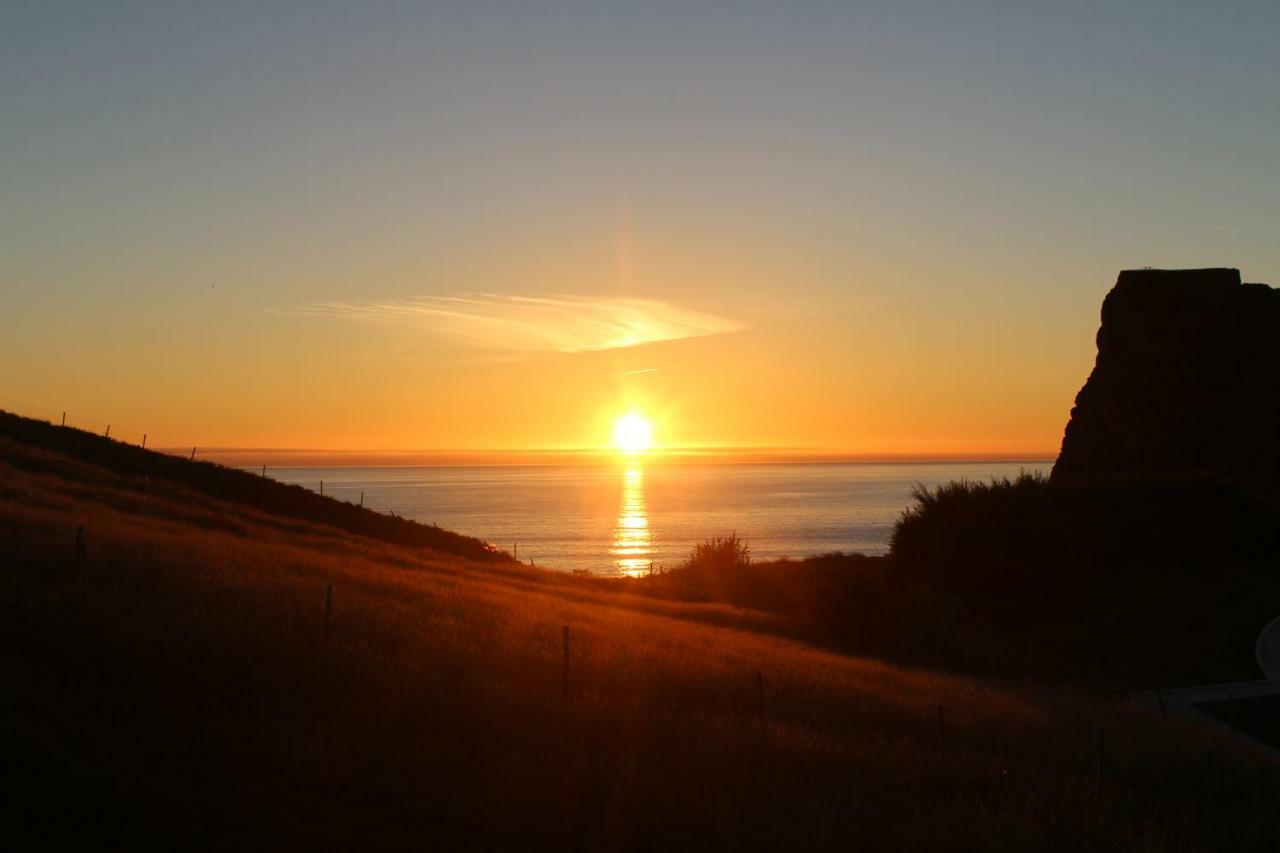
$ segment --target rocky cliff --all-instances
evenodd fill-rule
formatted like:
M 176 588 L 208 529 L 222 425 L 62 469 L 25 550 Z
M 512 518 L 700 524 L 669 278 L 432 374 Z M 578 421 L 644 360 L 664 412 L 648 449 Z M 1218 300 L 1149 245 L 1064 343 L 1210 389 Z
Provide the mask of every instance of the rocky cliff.
M 1096 365 L 1076 399 L 1053 472 L 1053 479 L 1163 474 L 1209 474 L 1244 481 L 1272 492 L 1280 491 L 1280 291 L 1261 284 L 1242 284 L 1236 269 L 1146 270 L 1123 271 L 1103 303 Z

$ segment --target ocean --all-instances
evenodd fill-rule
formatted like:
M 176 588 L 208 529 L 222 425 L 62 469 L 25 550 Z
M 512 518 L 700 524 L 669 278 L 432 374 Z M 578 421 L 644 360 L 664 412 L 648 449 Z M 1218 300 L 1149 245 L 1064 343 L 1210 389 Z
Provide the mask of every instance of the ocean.
M 910 504 L 913 485 L 1016 476 L 1021 471 L 1048 471 L 1049 462 L 795 463 L 647 463 L 441 467 L 300 467 L 268 469 L 272 478 L 319 491 L 340 500 L 359 502 L 370 508 L 479 537 L 540 566 L 563 570 L 585 570 L 604 575 L 632 575 L 674 566 L 686 559 L 693 546 L 709 537 L 735 534 L 748 543 L 753 559 L 796 558 L 838 551 L 885 554 L 895 521 Z

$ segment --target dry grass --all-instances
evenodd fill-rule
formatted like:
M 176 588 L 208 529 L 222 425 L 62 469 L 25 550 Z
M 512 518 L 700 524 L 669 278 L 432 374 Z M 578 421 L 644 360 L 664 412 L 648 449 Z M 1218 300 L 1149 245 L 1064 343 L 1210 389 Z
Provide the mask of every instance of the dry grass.
M 991 684 L 822 652 L 770 633 L 773 618 L 756 612 L 628 595 L 618 585 L 416 551 L 224 504 L 159 483 L 67 463 L 51 473 L 8 464 L 14 455 L 43 452 L 0 444 L 0 513 L 3 715 L 8 767 L 23 791 L 6 801 L 3 828 L 11 847 L 148 846 L 539 847 L 555 842 L 583 848 L 1141 849 L 1239 849 L 1278 837 L 1271 805 L 1278 790 L 1270 765 L 1222 739 L 1118 705 L 1051 690 Z M 87 599 L 81 607 L 71 547 L 76 524 L 88 528 Z M 561 626 L 572 626 L 571 698 L 561 702 Z M 1095 737 L 1106 732 L 1102 785 L 1097 784 Z M 324 627 L 324 588 L 334 585 L 331 629 Z

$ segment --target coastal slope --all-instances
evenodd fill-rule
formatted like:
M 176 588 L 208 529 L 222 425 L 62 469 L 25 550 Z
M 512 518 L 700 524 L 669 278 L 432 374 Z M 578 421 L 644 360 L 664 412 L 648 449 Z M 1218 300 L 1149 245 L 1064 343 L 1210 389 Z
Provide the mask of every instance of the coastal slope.
M 0 833 L 9 848 L 404 848 L 408 846 L 627 849 L 849 849 L 1198 849 L 1255 844 L 1280 830 L 1266 805 L 1279 793 L 1269 767 L 1221 737 L 1154 720 L 1149 714 L 1066 691 L 1001 685 L 827 652 L 773 635 L 768 617 L 754 611 L 630 595 L 623 586 L 406 546 L 155 483 L 155 479 L 74 459 L 56 449 L 0 436 L 0 726 L 12 793 L 0 806 Z

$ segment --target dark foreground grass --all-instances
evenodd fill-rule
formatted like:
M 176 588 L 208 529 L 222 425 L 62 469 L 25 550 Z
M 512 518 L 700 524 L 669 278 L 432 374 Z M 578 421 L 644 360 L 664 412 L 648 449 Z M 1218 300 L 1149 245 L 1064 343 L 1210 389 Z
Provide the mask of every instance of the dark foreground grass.
M 1280 830 L 1272 805 L 1280 792 L 1271 763 L 1224 738 L 1071 692 L 972 680 L 825 652 L 773 635 L 772 617 L 754 611 L 628 594 L 628 588 L 405 547 L 196 495 L 166 493 L 150 481 L 83 464 L 32 464 L 41 451 L 11 441 L 0 445 L 0 718 L 8 791 L 0 815 L 0 842 L 9 849 L 126 848 L 597 849 L 1216 850 L 1270 849 Z M 570 696 L 563 701 L 561 629 L 571 625 Z M 83 571 L 72 552 L 76 525 L 89 531 Z M 325 589 L 333 585 L 331 623 L 325 628 Z

